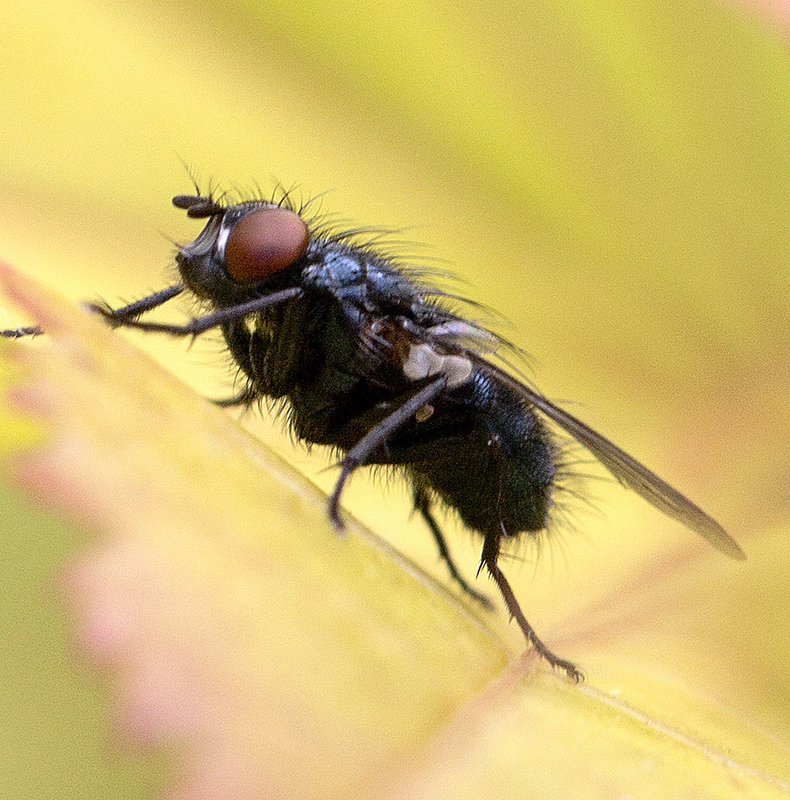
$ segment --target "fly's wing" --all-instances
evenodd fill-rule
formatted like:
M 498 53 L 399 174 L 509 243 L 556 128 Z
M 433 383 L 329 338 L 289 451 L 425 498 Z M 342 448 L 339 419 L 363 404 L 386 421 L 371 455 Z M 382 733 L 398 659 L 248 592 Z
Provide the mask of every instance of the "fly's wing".
M 746 555 L 737 543 L 718 523 L 695 504 L 646 467 L 606 438 L 566 411 L 562 409 L 497 366 L 470 351 L 466 351 L 467 356 L 516 392 L 546 416 L 557 424 L 592 453 L 621 484 L 635 491 L 651 504 L 669 516 L 677 520 L 702 536 L 721 552 L 736 559 L 745 559 Z

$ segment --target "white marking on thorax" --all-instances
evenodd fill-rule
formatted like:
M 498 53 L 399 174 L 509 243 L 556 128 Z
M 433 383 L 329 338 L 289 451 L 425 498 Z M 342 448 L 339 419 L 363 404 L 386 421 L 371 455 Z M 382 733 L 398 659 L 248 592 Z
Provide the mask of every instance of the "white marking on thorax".
M 433 375 L 442 374 L 446 375 L 448 387 L 460 385 L 467 381 L 472 371 L 472 365 L 470 360 L 462 356 L 454 355 L 444 355 L 437 353 L 429 344 L 417 344 L 410 346 L 407 358 L 403 361 L 403 374 L 413 382 Z

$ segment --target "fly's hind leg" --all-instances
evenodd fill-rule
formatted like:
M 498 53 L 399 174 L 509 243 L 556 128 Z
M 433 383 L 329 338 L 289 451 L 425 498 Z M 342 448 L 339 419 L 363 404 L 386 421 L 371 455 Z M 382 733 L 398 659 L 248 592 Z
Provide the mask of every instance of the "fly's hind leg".
M 415 489 L 413 496 L 414 507 L 420 514 L 433 536 L 440 556 L 445 563 L 452 578 L 464 592 L 470 596 L 488 610 L 493 609 L 493 603 L 488 597 L 471 587 L 461 574 L 453 560 L 443 533 L 432 512 L 432 502 L 425 490 Z
M 509 583 L 498 565 L 501 537 L 500 533 L 490 533 L 485 536 L 480 567 L 485 567 L 497 585 L 504 599 L 511 617 L 515 618 L 527 641 L 537 653 L 553 667 L 563 670 L 572 681 L 577 683 L 583 680 L 584 676 L 572 662 L 560 658 L 547 648 L 539 638 L 524 615 Z

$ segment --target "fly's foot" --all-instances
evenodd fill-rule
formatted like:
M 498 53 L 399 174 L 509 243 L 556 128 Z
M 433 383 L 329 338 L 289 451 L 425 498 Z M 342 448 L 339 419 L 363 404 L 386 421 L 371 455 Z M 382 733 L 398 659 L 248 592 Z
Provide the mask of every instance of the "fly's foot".
M 552 668 L 564 671 L 568 679 L 575 684 L 584 682 L 584 674 L 570 661 L 560 658 L 546 648 L 540 640 L 536 638 L 531 641 L 534 650 L 549 663 Z

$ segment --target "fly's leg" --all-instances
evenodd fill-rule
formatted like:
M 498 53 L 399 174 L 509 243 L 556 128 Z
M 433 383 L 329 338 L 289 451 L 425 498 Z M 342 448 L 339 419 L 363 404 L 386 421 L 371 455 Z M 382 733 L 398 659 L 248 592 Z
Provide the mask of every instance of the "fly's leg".
M 113 309 L 107 305 L 95 303 L 86 303 L 85 307 L 89 310 L 100 314 L 114 327 L 128 324 L 138 316 L 159 306 L 183 292 L 185 287 L 179 283 L 156 292 L 132 303 L 117 309 Z M 44 331 L 40 326 L 30 326 L 13 329 L 0 330 L 0 337 L 9 338 L 18 338 L 41 335 Z
M 253 401 L 257 399 L 259 395 L 247 388 L 240 391 L 231 397 L 215 399 L 211 400 L 212 404 L 224 408 L 231 408 L 241 406 L 249 406 Z
M 329 499 L 328 514 L 331 522 L 338 531 L 344 527 L 339 515 L 339 500 L 346 482 L 355 469 L 365 464 L 377 449 L 385 445 L 390 436 L 411 419 L 415 413 L 444 389 L 447 383 L 446 376 L 440 375 L 422 388 L 373 427 L 348 451 L 340 463 L 341 472 L 334 489 Z
M 84 303 L 87 309 L 104 317 L 107 322 L 113 327 L 126 325 L 141 315 L 161 305 L 182 293 L 185 288 L 182 284 L 175 284 L 120 308 L 114 309 L 102 303 Z
M 515 618 L 527 641 L 537 653 L 553 667 L 563 670 L 572 681 L 577 683 L 583 680 L 584 676 L 572 662 L 560 658 L 547 648 L 539 638 L 524 615 L 509 583 L 498 565 L 501 535 L 497 533 L 490 533 L 485 536 L 480 567 L 485 567 L 499 588 L 512 619 Z
M 427 493 L 421 490 L 414 490 L 414 508 L 419 512 L 433 536 L 440 556 L 445 563 L 453 580 L 459 585 L 461 589 L 488 610 L 493 609 L 493 604 L 488 597 L 472 588 L 460 573 L 453 559 L 441 529 L 432 513 L 432 503 Z
M 116 323 L 120 326 L 157 332 L 167 333 L 174 336 L 190 336 L 195 337 L 209 329 L 223 325 L 231 321 L 240 319 L 268 307 L 282 303 L 299 296 L 302 292 L 300 288 L 294 287 L 260 297 L 244 303 L 220 309 L 204 316 L 194 318 L 184 325 L 175 325 L 131 319 L 125 319 Z M 93 310 L 114 321 L 112 312 L 106 310 L 99 306 L 93 306 Z
M 28 336 L 33 337 L 43 334 L 43 329 L 39 326 L 27 326 L 10 329 L 0 330 L 0 337 L 14 339 L 28 337 Z

